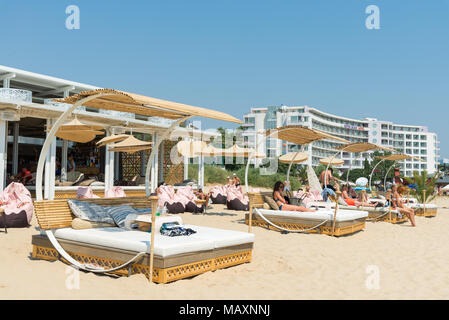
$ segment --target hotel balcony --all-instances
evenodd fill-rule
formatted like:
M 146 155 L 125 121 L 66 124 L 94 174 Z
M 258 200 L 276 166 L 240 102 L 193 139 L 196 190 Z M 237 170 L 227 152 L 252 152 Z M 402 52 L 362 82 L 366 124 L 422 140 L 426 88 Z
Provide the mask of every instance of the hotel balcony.
M 28 90 L 17 89 L 7 88 L 0 88 L 0 100 L 2 101 L 15 102 L 27 102 L 31 103 L 32 101 L 32 92 Z

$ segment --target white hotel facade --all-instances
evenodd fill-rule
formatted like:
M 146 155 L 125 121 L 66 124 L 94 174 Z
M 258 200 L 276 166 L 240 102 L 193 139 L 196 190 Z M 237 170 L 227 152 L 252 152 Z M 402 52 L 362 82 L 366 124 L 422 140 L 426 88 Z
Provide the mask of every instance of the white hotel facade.
M 438 167 L 439 151 L 439 142 L 436 134 L 429 131 L 426 126 L 420 126 L 396 124 L 392 122 L 370 118 L 358 120 L 339 116 L 323 112 L 317 109 L 306 106 L 299 106 L 291 107 L 282 105 L 259 108 L 250 108 L 251 112 L 244 116 L 244 123 L 243 140 L 246 147 L 257 148 L 257 151 L 266 153 L 268 157 L 277 157 L 283 154 L 298 150 L 298 146 L 275 138 L 265 139 L 263 133 L 268 129 L 289 125 L 302 125 L 328 133 L 345 139 L 351 142 L 368 142 L 395 149 L 399 152 L 421 158 L 424 161 L 408 160 L 397 162 L 402 174 L 406 176 L 412 176 L 414 171 L 421 172 L 426 169 L 428 173 L 435 173 Z M 316 141 L 304 149 L 309 155 L 309 164 L 315 166 L 319 164 L 319 159 L 335 155 L 335 147 L 342 144 L 331 140 Z M 363 168 L 364 159 L 372 160 L 373 152 L 354 154 L 344 152 L 337 157 L 344 160 L 344 164 L 340 169 L 355 168 Z

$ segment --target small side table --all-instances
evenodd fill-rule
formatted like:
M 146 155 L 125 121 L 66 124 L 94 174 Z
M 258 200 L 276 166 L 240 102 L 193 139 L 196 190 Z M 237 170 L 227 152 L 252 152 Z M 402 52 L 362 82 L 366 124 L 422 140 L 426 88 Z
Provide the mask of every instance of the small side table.
M 5 232 L 5 233 L 9 233 L 7 231 L 6 221 L 6 218 L 4 213 L 4 209 L 2 208 L 0 208 L 0 219 L 3 219 L 5 226 L 4 224 Z
M 202 200 L 198 199 L 194 201 L 196 202 L 195 203 L 198 205 L 199 205 L 203 206 L 204 205 L 204 208 L 203 214 L 207 213 L 206 212 L 207 205 L 205 205 L 204 204 L 206 204 L 206 200 Z

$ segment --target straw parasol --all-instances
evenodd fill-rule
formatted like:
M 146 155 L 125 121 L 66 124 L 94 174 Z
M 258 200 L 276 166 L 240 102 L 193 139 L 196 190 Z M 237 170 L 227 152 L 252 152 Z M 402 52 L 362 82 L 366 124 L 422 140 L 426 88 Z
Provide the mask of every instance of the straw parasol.
M 254 150 L 249 148 L 243 148 L 235 144 L 231 147 L 223 150 L 223 155 L 229 157 L 249 157 L 250 154 L 254 152 Z M 266 157 L 266 155 L 261 153 L 255 152 L 254 154 L 254 158 L 262 158 Z
M 98 135 L 102 135 L 105 133 L 102 131 L 87 130 L 75 131 L 70 131 L 66 130 L 68 131 L 57 131 L 55 135 L 57 137 L 61 139 L 76 142 L 82 143 L 86 143 L 92 141 Z
M 381 150 L 393 152 L 396 150 L 370 143 L 366 142 L 354 142 L 356 143 L 351 143 L 340 146 L 335 149 L 343 151 L 347 152 L 356 153 L 358 153 L 365 152 L 373 150 Z
M 86 124 L 81 122 L 76 118 L 65 124 L 61 126 L 55 134 L 55 136 L 65 140 L 76 142 L 85 143 L 90 141 L 94 139 L 98 135 L 104 135 L 104 131 L 98 131 L 105 128 L 103 126 Z M 47 132 L 50 130 L 46 130 Z
M 180 155 L 184 157 L 190 158 L 194 158 L 200 156 L 203 150 L 204 150 L 209 146 L 203 141 L 179 141 L 176 146 L 179 154 Z
M 108 150 L 108 151 L 117 152 L 122 152 L 133 153 L 138 151 L 147 150 L 151 148 L 152 142 L 148 142 L 140 140 L 131 135 L 123 141 L 112 144 Z
M 304 126 L 296 125 L 289 125 L 286 126 L 268 130 L 265 132 L 266 136 L 270 136 L 273 134 L 277 133 L 276 138 L 282 140 L 290 142 L 294 144 L 301 145 L 305 145 L 318 140 L 326 139 L 333 140 L 344 143 L 350 142 L 339 137 L 328 134 L 315 129 L 312 129 Z
M 395 161 L 399 161 L 409 159 L 413 159 L 418 161 L 422 161 L 422 159 L 405 154 L 390 154 L 392 155 L 382 156 L 377 156 L 376 158 L 383 160 Z
M 344 161 L 340 159 L 332 158 L 327 157 L 329 158 L 321 158 L 319 162 L 324 165 L 331 165 L 338 166 L 344 164 Z
M 90 131 L 100 130 L 104 129 L 104 126 L 87 124 L 81 122 L 76 118 L 74 118 L 74 119 L 63 125 L 57 130 L 60 131 L 67 131 L 92 130 Z
M 291 162 L 293 158 L 293 163 L 300 163 L 306 161 L 308 158 L 308 154 L 304 152 L 291 152 L 293 153 L 288 153 L 279 157 L 279 162 L 283 163 L 287 163 L 287 164 L 291 163 Z
M 101 147 L 107 144 L 117 142 L 124 140 L 130 136 L 130 135 L 125 134 L 121 134 L 117 135 L 118 134 L 113 134 L 109 136 L 104 137 L 95 144 L 99 147 Z

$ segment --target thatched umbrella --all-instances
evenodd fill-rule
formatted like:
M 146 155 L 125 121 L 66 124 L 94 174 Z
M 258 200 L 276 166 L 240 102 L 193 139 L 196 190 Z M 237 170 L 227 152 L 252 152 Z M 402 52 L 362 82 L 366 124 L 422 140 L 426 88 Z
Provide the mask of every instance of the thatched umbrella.
M 201 156 L 202 152 L 209 146 L 203 141 L 179 141 L 176 146 L 179 154 L 184 157 L 190 158 L 194 158 L 200 156 Z
M 153 143 L 151 142 L 143 141 L 135 138 L 135 137 L 131 135 L 123 141 L 112 144 L 108 150 L 108 151 L 117 152 L 121 152 L 134 153 L 138 151 L 146 150 L 151 149 L 151 147 Z
M 112 134 L 112 135 L 104 137 L 95 144 L 99 147 L 100 147 L 105 145 L 111 143 L 122 141 L 129 137 L 130 135 L 125 134 L 121 134 L 117 135 L 116 134 Z
M 308 154 L 305 152 L 292 152 L 281 156 L 280 158 L 279 156 L 279 162 L 284 163 L 290 164 L 290 161 L 291 163 L 293 158 L 293 163 L 297 164 L 305 161 L 308 160 Z
M 85 143 L 90 141 L 94 139 L 98 135 L 104 135 L 104 131 L 98 131 L 105 128 L 99 125 L 95 125 L 87 124 L 81 122 L 76 118 L 61 126 L 55 134 L 55 136 L 65 140 L 76 142 Z
M 57 137 L 65 140 L 82 143 L 86 143 L 92 141 L 98 135 L 102 135 L 105 133 L 102 131 L 91 130 L 71 131 L 63 131 L 61 132 L 58 130 L 55 135 Z
M 319 162 L 324 165 L 332 165 L 336 166 L 343 165 L 344 163 L 344 161 L 340 159 L 333 158 L 329 158 L 330 157 L 326 158 L 321 158 Z

